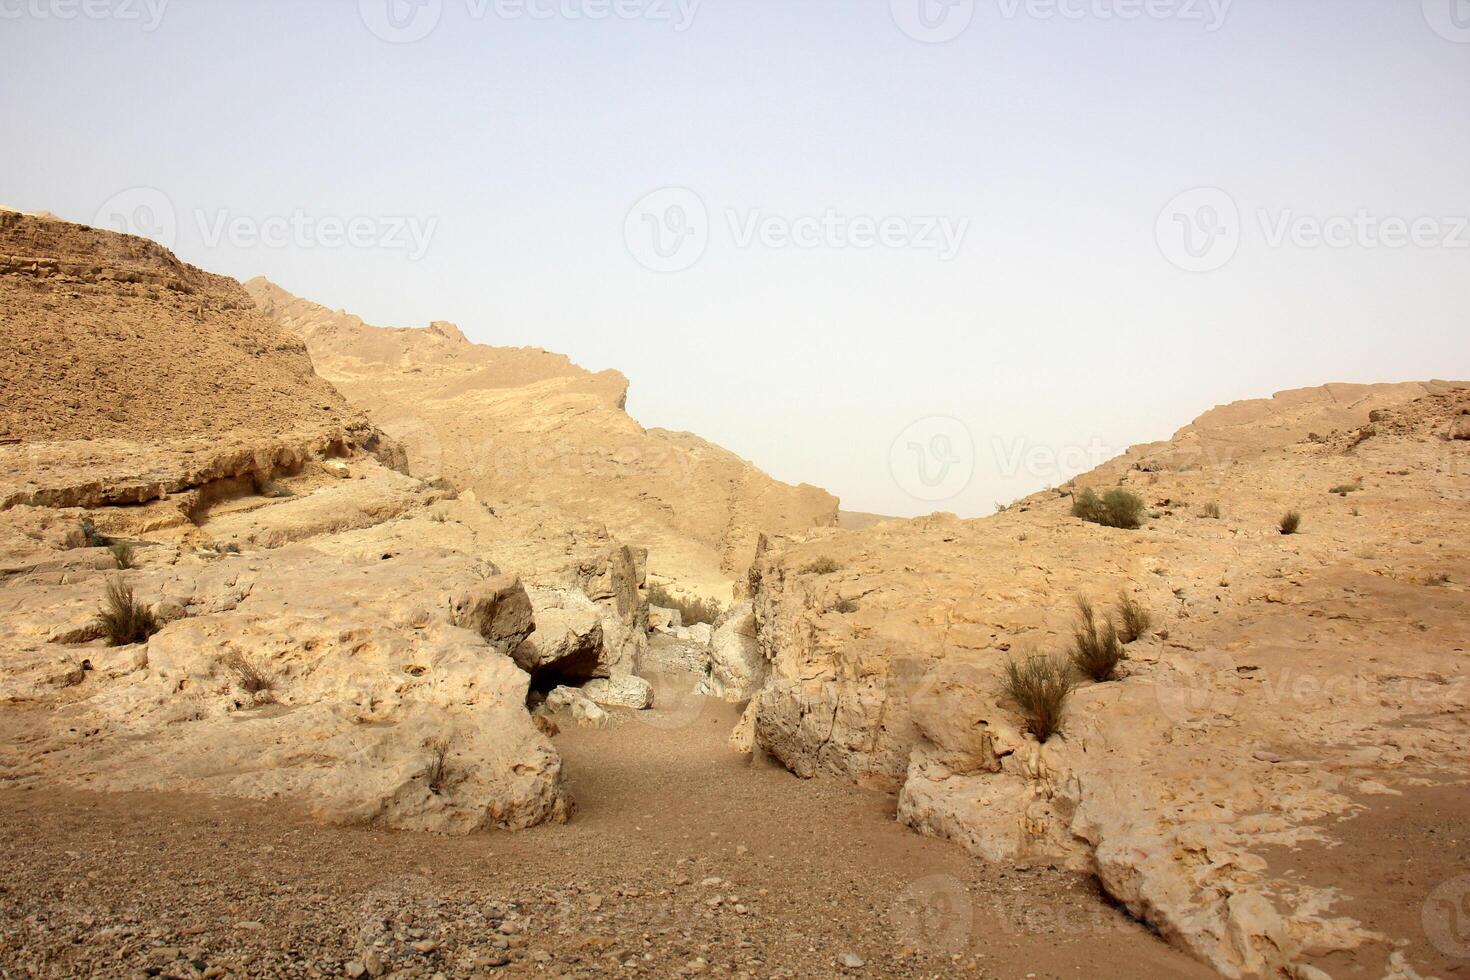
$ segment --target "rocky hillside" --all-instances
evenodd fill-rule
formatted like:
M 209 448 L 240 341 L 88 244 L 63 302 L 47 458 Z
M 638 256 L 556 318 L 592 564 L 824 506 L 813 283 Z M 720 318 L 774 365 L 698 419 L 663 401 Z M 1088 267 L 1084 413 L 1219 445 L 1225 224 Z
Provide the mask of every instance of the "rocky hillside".
M 0 215 L 0 340 L 4 344 L 0 516 L 0 702 L 0 781 L 13 787 L 183 791 L 283 801 L 335 822 L 458 832 L 565 820 L 573 807 L 558 753 L 527 707 L 543 689 L 598 681 L 619 704 L 646 707 L 649 686 L 636 675 L 646 639 L 645 555 L 612 538 L 602 526 L 529 504 L 501 514 L 469 492 L 406 475 L 403 453 L 314 372 L 303 342 L 258 312 L 239 283 L 194 269 L 147 241 L 36 216 L 4 213 Z
M 302 343 L 257 312 L 238 282 L 187 265 L 153 242 L 40 216 L 0 210 L 0 344 L 8 352 L 0 365 L 0 501 L 79 503 L 147 499 L 223 477 L 250 474 L 268 480 L 273 470 L 332 445 L 345 452 L 350 445 L 377 446 L 372 427 L 315 373 Z
M 784 533 L 837 524 L 837 500 L 817 487 L 783 485 L 732 453 L 690 434 L 643 428 L 623 410 L 628 381 L 615 370 L 589 374 L 561 355 L 535 349 L 494 347 L 469 343 L 454 325 L 439 322 L 422 329 L 384 329 L 295 297 L 264 279 L 245 284 L 261 311 L 304 340 L 318 371 L 385 430 L 408 447 L 411 472 L 427 478 L 443 476 L 501 510 L 534 501 L 577 519 L 604 523 L 613 536 L 649 548 L 651 574 L 728 602 L 730 580 L 745 573 L 759 532 Z
M 965 522 L 946 515 L 774 540 L 751 571 L 754 658 L 737 646 L 714 676 L 764 674 L 735 741 L 757 744 L 801 777 L 827 774 L 899 790 L 899 821 L 996 861 L 1061 864 L 1092 873 L 1129 911 L 1228 976 L 1412 975 L 1451 968 L 1452 945 L 1426 943 L 1419 918 L 1436 886 L 1464 872 L 1470 721 L 1470 386 L 1432 383 L 1384 386 L 1331 386 L 1213 410 L 1165 444 L 1141 447 L 1076 483 L 1131 492 L 1143 501 L 1142 527 L 1128 531 L 1073 517 L 1074 487 L 1033 495 L 992 518 Z M 1071 696 L 1060 733 L 1041 743 L 1001 687 L 1004 665 L 1031 655 L 1066 656 L 1079 623 L 1078 596 L 1110 616 L 1121 595 L 1146 607 L 1154 621 L 1128 649 L 1116 680 L 1083 683 Z M 1284 535 L 1278 521 L 1292 509 L 1302 515 L 1298 533 Z

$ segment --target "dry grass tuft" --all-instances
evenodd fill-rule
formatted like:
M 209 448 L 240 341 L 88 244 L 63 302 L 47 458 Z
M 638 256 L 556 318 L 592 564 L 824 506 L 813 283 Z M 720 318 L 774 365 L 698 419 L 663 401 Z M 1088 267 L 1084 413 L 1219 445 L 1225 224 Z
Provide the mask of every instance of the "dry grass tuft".
M 1110 617 L 1099 627 L 1093 606 L 1087 599 L 1079 596 L 1077 602 L 1079 617 L 1073 636 L 1074 640 L 1070 656 L 1071 663 L 1081 675 L 1098 682 L 1105 682 L 1115 678 L 1117 665 L 1127 657 L 1117 630 Z
M 429 755 L 426 770 L 428 788 L 436 795 L 440 795 L 444 789 L 449 772 L 448 757 L 452 742 L 452 737 L 433 737 L 425 740 L 424 747 Z
M 126 570 L 134 567 L 135 548 L 130 544 L 124 543 L 114 543 L 108 547 L 119 569 Z
M 1153 624 L 1153 616 L 1147 609 L 1124 592 L 1120 592 L 1117 607 L 1120 624 L 1119 637 L 1124 644 L 1130 644 L 1143 637 Z
M 1050 657 L 1035 655 L 1020 661 L 1011 660 L 1005 666 L 1002 681 L 1002 694 L 1016 704 L 1024 721 L 1024 728 L 1043 743 L 1061 730 L 1066 706 L 1076 682 L 1068 666 Z
M 812 574 L 823 575 L 830 574 L 838 571 L 842 566 L 829 556 L 823 556 L 808 564 L 802 571 Z
M 236 682 L 243 691 L 252 695 L 274 690 L 275 685 L 274 678 L 238 652 L 232 652 L 223 659 L 223 665 L 235 676 Z
M 159 630 L 160 626 L 145 606 L 136 600 L 133 590 L 122 582 L 119 577 L 108 582 L 102 607 L 96 618 L 96 622 L 111 646 L 125 646 L 145 641 Z
M 1294 510 L 1288 512 L 1282 516 L 1278 523 L 1281 535 L 1292 535 L 1297 533 L 1300 527 L 1302 518 L 1300 513 Z
M 1222 516 L 1220 505 L 1215 501 L 1211 501 L 1204 505 L 1199 515 L 1201 518 L 1219 520 Z

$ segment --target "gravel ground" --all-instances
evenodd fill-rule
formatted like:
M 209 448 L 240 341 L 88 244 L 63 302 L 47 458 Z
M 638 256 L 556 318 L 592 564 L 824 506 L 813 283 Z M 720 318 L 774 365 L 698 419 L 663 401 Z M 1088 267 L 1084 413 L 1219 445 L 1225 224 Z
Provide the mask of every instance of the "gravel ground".
M 571 824 L 516 833 L 453 838 L 317 825 L 279 804 L 177 796 L 0 790 L 0 976 L 245 977 L 710 976 L 753 977 L 872 976 L 1115 977 L 1212 975 L 1107 904 L 1089 880 L 1049 868 L 1018 869 L 986 865 L 948 844 L 916 836 L 893 822 L 894 799 L 829 780 L 800 781 L 777 768 L 732 754 L 724 743 L 738 710 L 684 694 L 689 675 L 660 682 L 660 709 L 618 716 L 605 730 L 567 730 L 555 739 L 571 774 L 578 812 Z

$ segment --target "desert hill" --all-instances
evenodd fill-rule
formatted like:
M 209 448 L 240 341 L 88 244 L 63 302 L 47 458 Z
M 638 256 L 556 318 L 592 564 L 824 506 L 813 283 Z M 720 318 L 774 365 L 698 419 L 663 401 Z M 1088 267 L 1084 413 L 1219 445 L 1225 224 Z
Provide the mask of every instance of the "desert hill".
M 1417 975 L 1412 970 L 1453 970 L 1452 947 L 1426 940 L 1419 918 L 1437 884 L 1465 871 L 1466 848 L 1442 837 L 1470 808 L 1464 780 L 1470 755 L 1470 384 L 1435 383 L 1369 386 L 1332 385 L 1214 409 L 1164 444 L 1139 447 L 1066 488 L 1030 496 L 989 519 L 962 521 L 946 514 L 772 541 L 751 571 L 753 653 L 714 674 L 762 674 L 735 742 L 760 747 L 802 777 L 824 774 L 898 790 L 898 819 L 920 832 L 947 838 L 992 861 L 1061 864 L 1091 873 L 1135 915 L 1227 976 Z M 1043 742 L 1027 732 L 1019 704 L 1002 694 L 1004 665 L 1034 655 L 1061 656 L 1074 645 L 1079 595 L 1109 616 L 1121 593 L 1150 612 L 1154 622 L 1132 645 L 1115 681 L 1083 683 L 1070 697 L 1061 733 Z M 1104 527 L 1072 515 L 1082 486 L 1128 491 L 1144 504 L 1141 528 Z M 1288 510 L 1302 515 L 1298 533 L 1283 534 L 1279 522 Z
M 533 500 L 578 519 L 603 523 L 614 537 L 649 548 L 651 575 L 728 602 L 730 581 L 744 575 L 760 532 L 783 533 L 836 524 L 837 500 L 817 487 L 783 485 L 733 454 L 691 434 L 643 428 L 623 410 L 628 381 L 616 371 L 586 372 L 563 356 L 536 349 L 494 347 L 469 343 L 455 326 L 439 322 L 422 329 L 383 328 L 295 297 L 262 278 L 245 284 L 261 311 L 304 340 L 317 370 L 379 426 L 408 447 L 410 471 L 426 478 L 443 476 L 500 510 Z

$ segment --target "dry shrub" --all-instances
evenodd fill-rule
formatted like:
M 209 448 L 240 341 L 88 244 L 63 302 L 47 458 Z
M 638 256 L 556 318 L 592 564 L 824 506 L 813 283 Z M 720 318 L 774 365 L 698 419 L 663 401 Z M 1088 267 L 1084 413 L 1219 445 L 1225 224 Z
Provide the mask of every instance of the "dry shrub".
M 1121 488 L 1110 489 L 1100 497 L 1089 487 L 1074 499 L 1072 515 L 1086 521 L 1108 527 L 1127 529 L 1137 529 L 1142 525 L 1145 509 L 1144 501 L 1135 494 Z
M 1220 520 L 1222 515 L 1220 506 L 1217 501 L 1212 501 L 1204 505 L 1199 515 L 1202 518 Z
M 802 571 L 812 574 L 823 575 L 830 574 L 838 571 L 842 566 L 829 556 L 823 556 L 808 564 Z
M 119 569 L 126 570 L 134 567 L 135 548 L 130 544 L 124 543 L 114 543 L 108 547 Z
M 702 599 L 698 597 L 687 598 L 670 593 L 665 586 L 657 583 L 648 586 L 647 595 L 649 603 L 662 608 L 675 609 L 680 613 L 680 620 L 685 626 L 703 623 L 714 624 L 722 614 L 723 610 L 719 603 L 712 599 Z
M 452 743 L 452 737 L 445 736 L 427 738 L 423 744 L 428 756 L 426 771 L 428 787 L 433 794 L 438 795 L 442 793 L 449 773 L 448 756 Z
M 136 600 L 133 590 L 116 577 L 108 582 L 102 607 L 95 621 L 111 646 L 124 646 L 145 641 L 159 630 L 160 626 L 145 606 Z
M 1124 644 L 1130 644 L 1143 637 L 1154 622 L 1152 614 L 1143 606 L 1124 592 L 1120 592 L 1117 607 L 1118 616 L 1121 624 L 1118 634 Z
M 1117 665 L 1127 656 L 1112 618 L 1107 618 L 1100 628 L 1092 604 L 1083 597 L 1078 597 L 1077 602 L 1079 615 L 1078 622 L 1073 634 L 1074 640 L 1070 656 L 1071 663 L 1080 674 L 1097 682 L 1104 682 L 1115 678 Z
M 1075 686 L 1075 679 L 1067 665 L 1049 657 L 1034 654 L 1022 661 L 1011 660 L 1005 666 L 1002 681 L 1002 694 L 1016 704 L 1024 721 L 1024 728 L 1043 743 L 1061 730 L 1066 705 Z
M 1300 513 L 1294 510 L 1288 512 L 1281 517 L 1278 524 L 1281 535 L 1292 535 L 1298 532 L 1301 523 L 1302 517 Z
M 239 688 L 252 695 L 273 690 L 275 685 L 273 677 L 237 651 L 224 657 L 223 664 L 234 675 Z

